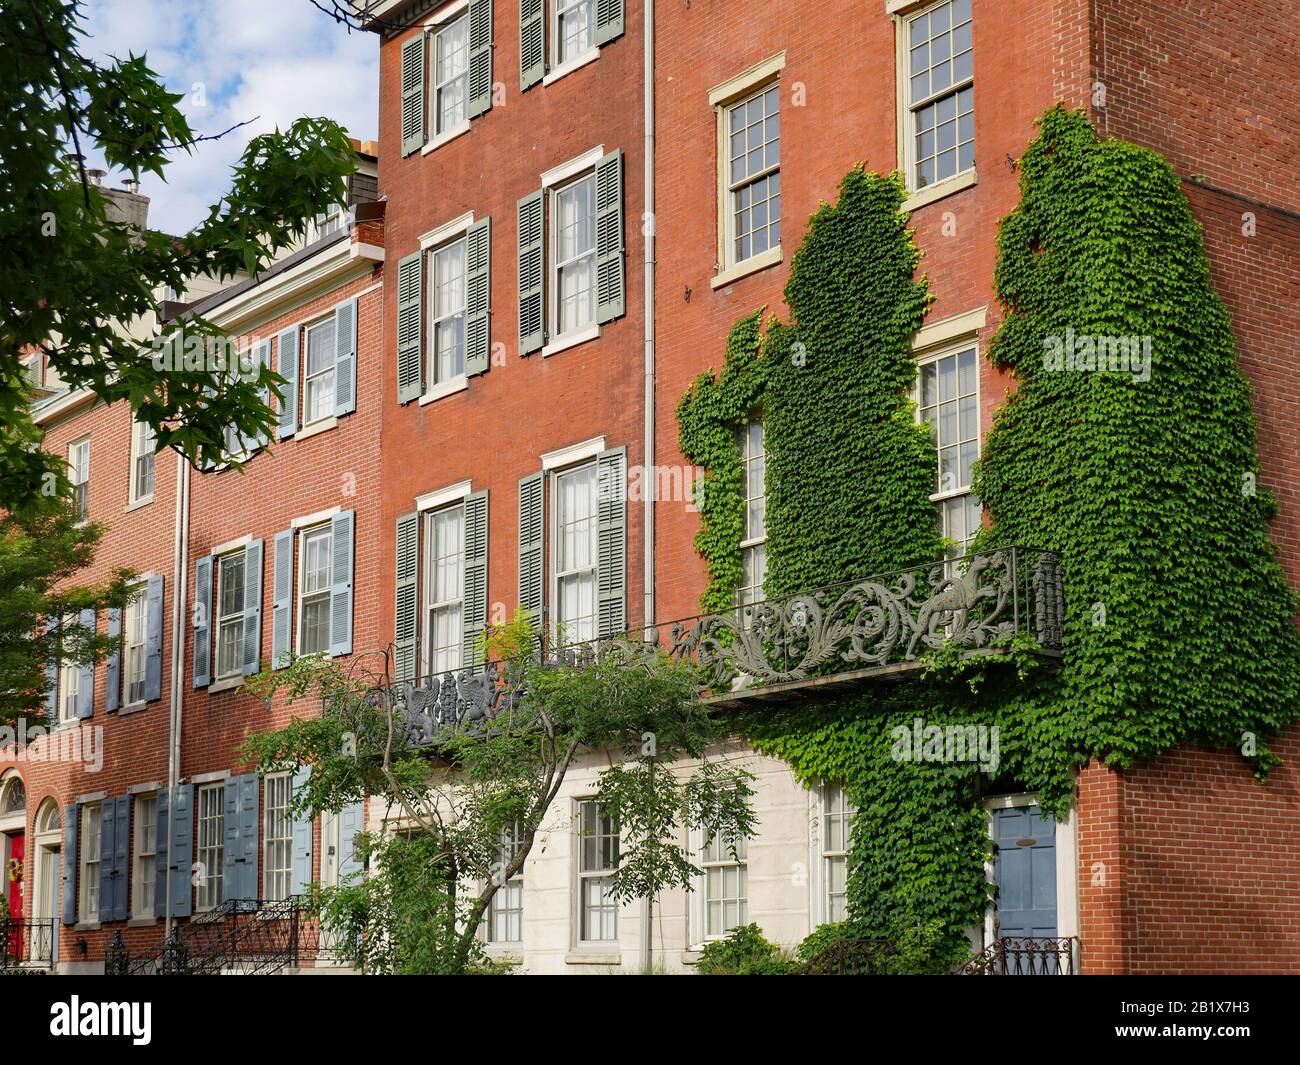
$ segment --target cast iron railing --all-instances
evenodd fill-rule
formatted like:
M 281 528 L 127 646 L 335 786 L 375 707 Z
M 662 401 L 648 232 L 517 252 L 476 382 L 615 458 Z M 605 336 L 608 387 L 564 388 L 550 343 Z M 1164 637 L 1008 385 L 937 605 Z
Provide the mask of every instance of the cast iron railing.
M 959 975 L 1074 975 L 1078 940 L 1074 937 L 1003 937 L 998 939 L 981 953 L 958 969 Z
M 0 921 L 0 973 L 20 973 L 41 972 L 52 969 L 55 961 L 54 954 L 55 923 L 53 919 L 6 918 Z

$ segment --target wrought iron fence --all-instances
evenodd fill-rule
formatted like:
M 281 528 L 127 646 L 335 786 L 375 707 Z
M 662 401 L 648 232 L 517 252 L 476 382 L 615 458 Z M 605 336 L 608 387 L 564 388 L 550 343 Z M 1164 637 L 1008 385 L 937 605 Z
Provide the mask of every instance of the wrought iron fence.
M 958 969 L 958 975 L 1074 975 L 1078 941 L 1076 937 L 1001 937 L 981 953 Z
M 52 969 L 54 964 L 55 921 L 51 919 L 6 918 L 0 921 L 0 972 L 9 973 L 39 972 Z

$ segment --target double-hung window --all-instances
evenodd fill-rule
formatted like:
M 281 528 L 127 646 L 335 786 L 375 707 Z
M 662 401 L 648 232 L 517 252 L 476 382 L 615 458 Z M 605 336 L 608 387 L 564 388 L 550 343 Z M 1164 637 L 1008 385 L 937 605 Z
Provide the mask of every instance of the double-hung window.
M 292 794 L 292 775 L 285 773 L 265 777 L 265 813 L 263 831 L 263 899 L 270 901 L 287 899 L 291 892 L 292 852 L 292 837 L 293 825 L 289 813 Z
M 948 179 L 975 168 L 972 26 L 971 0 L 945 0 L 906 19 L 902 31 L 906 66 L 903 74 L 908 172 L 912 188 L 919 189 Z
M 156 455 L 156 438 L 152 427 L 145 421 L 137 421 L 133 424 L 130 493 L 130 502 L 135 503 L 151 498 L 154 490 Z
M 780 84 L 773 84 L 726 108 L 727 209 L 726 214 L 727 234 L 726 265 L 736 265 L 781 246 L 780 136 Z
M 737 605 L 742 608 L 762 601 L 766 566 L 765 527 L 765 448 L 763 422 L 755 418 L 740 430 L 738 441 L 744 479 L 746 504 L 745 523 L 741 544 L 742 568 L 742 579 L 737 591 Z
M 331 526 L 327 524 L 306 530 L 301 535 L 298 611 L 298 651 L 300 655 L 328 652 L 330 645 L 331 564 L 333 541 Z
M 597 636 L 597 603 L 599 524 L 597 505 L 598 483 L 596 462 L 558 473 L 555 478 L 554 504 L 556 512 L 554 554 L 555 601 L 559 643 L 569 644 L 591 640 Z
M 437 137 L 457 130 L 468 123 L 469 17 L 463 14 L 434 30 L 431 36 L 431 111 L 429 126 L 432 135 Z
M 552 278 L 554 335 L 560 339 L 592 327 L 596 321 L 596 180 L 592 172 L 556 189 L 553 194 L 553 231 Z
M 243 667 L 243 644 L 245 597 L 245 552 L 239 551 L 218 557 L 217 604 L 217 648 L 216 677 L 220 679 L 240 675 Z
M 467 240 L 464 236 L 434 250 L 430 255 L 430 344 L 428 381 L 433 385 L 445 384 L 465 376 L 465 351 L 467 296 L 466 280 Z
M 522 941 L 523 891 L 523 874 L 522 867 L 511 878 L 502 880 L 504 873 L 522 845 L 522 832 L 520 823 L 516 821 L 509 826 L 501 830 L 494 874 L 498 878 L 499 886 L 489 905 L 485 920 L 485 933 L 488 943 L 517 943 Z
M 196 803 L 197 819 L 196 827 L 198 874 L 196 900 L 196 910 L 201 911 L 213 910 L 223 902 L 223 879 L 225 827 L 224 818 L 224 783 L 214 783 L 199 786 Z
M 100 873 L 102 836 L 101 807 L 98 802 L 81 806 L 81 839 L 80 843 L 81 863 L 81 885 L 79 915 L 81 922 L 94 923 L 100 920 Z
M 460 669 L 463 661 L 463 627 L 462 623 L 464 562 L 464 506 L 457 505 L 433 512 L 425 516 L 426 571 L 424 577 L 425 650 L 424 655 L 425 673 L 438 674 Z
M 146 691 L 146 645 L 148 604 L 145 594 L 145 586 L 141 585 L 134 596 L 128 603 L 124 611 L 123 640 L 122 705 L 133 706 L 144 702 Z
M 78 707 L 82 670 L 79 664 L 69 656 L 60 660 L 57 692 L 58 706 L 58 719 L 60 724 L 75 722 L 78 718 Z M 78 623 L 78 617 L 74 615 L 64 615 L 61 624 L 61 631 L 65 631 Z
M 306 333 L 303 396 L 304 428 L 333 416 L 335 412 L 336 321 L 331 317 L 307 328 Z
M 821 797 L 821 820 L 820 833 L 823 874 L 823 897 L 824 913 L 821 924 L 847 920 L 847 889 L 848 855 L 855 810 L 842 787 L 835 785 L 823 786 Z
M 977 350 L 973 344 L 923 360 L 919 367 L 918 415 L 929 428 L 938 453 L 936 483 L 931 497 L 939 511 L 941 534 L 950 541 L 947 553 L 948 558 L 960 557 L 981 528 L 982 504 L 971 491 L 972 467 L 980 452 Z
M 132 914 L 140 918 L 153 918 L 155 911 L 157 806 L 157 793 L 136 796 L 134 803 L 134 860 Z
M 579 852 L 578 874 L 579 886 L 579 939 L 584 942 L 610 941 L 618 938 L 618 903 L 612 894 L 613 874 L 619 865 L 619 826 L 614 818 L 604 812 L 593 799 L 579 802 L 578 848 Z
M 68 454 L 69 476 L 73 490 L 73 504 L 79 520 L 86 521 L 89 517 L 89 506 L 88 497 L 89 487 L 90 439 L 86 438 L 70 444 Z
M 554 66 L 559 67 L 582 58 L 595 47 L 595 0 L 553 0 L 555 53 Z
M 702 851 L 701 860 L 704 876 L 705 935 L 710 938 L 724 936 L 734 929 L 747 923 L 747 841 L 743 838 L 731 840 L 716 836 L 707 841 Z

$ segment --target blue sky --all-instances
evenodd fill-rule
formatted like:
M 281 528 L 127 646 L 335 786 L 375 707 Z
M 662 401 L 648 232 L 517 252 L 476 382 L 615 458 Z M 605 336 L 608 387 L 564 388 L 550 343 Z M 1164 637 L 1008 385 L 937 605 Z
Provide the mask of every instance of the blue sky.
M 334 118 L 360 140 L 377 137 L 378 39 L 372 34 L 346 31 L 306 0 L 84 0 L 90 55 L 148 54 L 149 63 L 173 92 L 186 94 L 181 106 L 196 132 L 211 135 L 243 120 L 257 120 L 220 140 L 199 145 L 191 156 L 177 151 L 163 181 L 145 174 L 141 191 L 151 197 L 149 225 L 178 235 L 197 223 L 228 187 L 230 170 L 251 137 L 284 125 L 304 114 Z

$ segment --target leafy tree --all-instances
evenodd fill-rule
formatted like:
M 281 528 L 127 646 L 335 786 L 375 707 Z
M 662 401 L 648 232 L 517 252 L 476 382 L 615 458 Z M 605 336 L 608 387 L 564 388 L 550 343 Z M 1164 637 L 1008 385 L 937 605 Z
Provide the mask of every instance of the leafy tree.
M 699 680 L 693 668 L 642 649 L 607 647 L 585 659 L 547 660 L 533 653 L 533 632 L 522 616 L 490 634 L 486 650 L 499 671 L 500 695 L 494 715 L 439 731 L 430 745 L 414 743 L 387 677 L 364 675 L 313 656 L 294 660 L 286 668 L 252 677 L 244 687 L 266 698 L 320 696 L 323 714 L 249 737 L 243 751 L 262 773 L 310 764 L 310 779 L 294 800 L 295 817 L 338 810 L 365 797 L 379 797 L 389 812 L 390 830 L 363 841 L 371 872 L 364 881 L 318 891 L 316 904 L 344 954 L 366 971 L 462 973 L 482 967 L 478 933 L 493 897 L 524 865 L 540 832 L 556 827 L 556 800 L 574 763 L 586 751 L 607 751 L 611 766 L 601 773 L 594 798 L 622 827 L 612 892 L 617 899 L 652 898 L 673 887 L 689 889 L 700 872 L 683 849 L 682 826 L 701 826 L 706 835 L 738 842 L 753 835 L 751 774 L 710 752 L 726 731 L 697 700 Z

